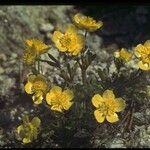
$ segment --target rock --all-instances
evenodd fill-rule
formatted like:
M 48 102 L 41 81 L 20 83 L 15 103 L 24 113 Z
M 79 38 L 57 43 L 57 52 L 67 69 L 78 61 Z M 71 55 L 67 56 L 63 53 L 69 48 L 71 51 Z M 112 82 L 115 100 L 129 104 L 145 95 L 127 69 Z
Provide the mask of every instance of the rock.
M 46 24 L 41 24 L 40 29 L 41 32 L 51 32 L 54 28 L 54 26 L 52 24 L 48 23 Z
M 144 114 L 145 116 L 145 114 L 138 112 L 137 112 L 133 114 L 133 116 L 135 119 L 139 119 L 137 120 L 141 122 L 144 124 L 146 122 L 145 119 Z
M 40 32 L 39 33 L 39 28 L 40 24 L 44 24 L 47 20 L 48 21 L 53 25 L 50 27 L 50 25 L 48 26 L 52 29 L 53 28 L 52 26 L 55 25 L 55 26 L 67 24 L 70 20 L 68 14 L 66 14 L 66 11 L 71 11 L 71 10 L 73 6 L 58 6 L 52 5 L 50 6 L 27 6 L 29 7 L 23 6 L 0 6 L 0 20 L 1 24 L 0 33 L 0 44 L 1 46 L 0 53 L 10 54 L 13 52 L 20 54 L 21 54 L 23 50 L 25 47 L 24 42 L 26 39 L 35 37 L 38 38 L 43 38 Z
M 0 66 L 0 74 L 3 74 L 4 73 L 4 69 Z
M 126 147 L 124 143 L 123 139 L 119 138 L 121 139 L 118 138 L 116 138 L 111 142 L 113 143 L 109 143 L 111 144 L 106 148 L 110 147 L 108 148 L 126 148 Z

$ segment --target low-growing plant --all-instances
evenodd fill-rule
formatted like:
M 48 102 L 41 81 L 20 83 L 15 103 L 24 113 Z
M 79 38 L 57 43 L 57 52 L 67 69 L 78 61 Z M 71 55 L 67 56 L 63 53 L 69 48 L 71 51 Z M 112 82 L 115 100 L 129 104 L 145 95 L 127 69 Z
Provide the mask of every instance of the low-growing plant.
M 89 48 L 87 41 L 88 36 L 93 32 L 105 26 L 102 21 L 97 21 L 90 17 L 88 17 L 78 13 L 73 18 L 73 24 L 68 25 L 68 26 L 64 32 L 60 31 L 54 31 L 51 40 L 53 44 L 49 45 L 40 40 L 35 38 L 26 40 L 26 48 L 23 53 L 23 64 L 32 70 L 27 76 L 27 81 L 25 84 L 24 89 L 26 93 L 32 95 L 33 103 L 39 107 L 44 106 L 47 112 L 46 114 L 33 118 L 30 123 L 28 117 L 23 119 L 23 125 L 17 126 L 17 132 L 24 144 L 30 143 L 38 139 L 39 131 L 37 135 L 38 128 L 44 123 L 40 119 L 50 116 L 53 118 L 47 122 L 45 126 L 43 126 L 42 132 L 49 132 L 53 131 L 59 136 L 65 136 L 69 133 L 68 137 L 73 137 L 78 131 L 78 129 L 93 130 L 98 126 L 105 124 L 112 127 L 116 126 L 118 130 L 120 126 L 130 130 L 133 122 L 133 117 L 132 115 L 136 108 L 143 101 L 138 99 L 144 95 L 140 93 L 140 89 L 144 87 L 146 90 L 146 85 L 143 85 L 143 79 L 145 82 L 145 75 L 150 69 L 150 40 L 148 40 L 143 44 L 139 44 L 132 49 L 132 51 L 125 48 L 116 51 L 112 56 L 117 72 L 114 72 L 111 76 L 109 71 L 110 63 L 107 64 L 106 68 L 102 69 L 98 67 L 95 72 L 98 74 L 87 75 L 88 69 L 91 66 L 95 67 L 93 61 L 97 58 L 97 54 Z M 42 63 L 50 66 L 59 70 L 55 73 L 62 79 L 59 83 L 54 80 L 50 81 L 48 80 L 49 74 L 43 72 Z M 56 58 L 48 52 L 57 49 L 60 57 Z M 47 55 L 49 59 L 43 59 L 42 55 Z M 149 95 L 149 87 L 147 87 L 147 92 Z M 133 66 L 133 61 L 136 66 Z M 77 79 L 82 81 L 77 82 Z M 148 96 L 145 93 L 144 97 Z M 84 136 L 81 133 L 80 137 Z M 68 146 L 70 144 L 68 140 Z

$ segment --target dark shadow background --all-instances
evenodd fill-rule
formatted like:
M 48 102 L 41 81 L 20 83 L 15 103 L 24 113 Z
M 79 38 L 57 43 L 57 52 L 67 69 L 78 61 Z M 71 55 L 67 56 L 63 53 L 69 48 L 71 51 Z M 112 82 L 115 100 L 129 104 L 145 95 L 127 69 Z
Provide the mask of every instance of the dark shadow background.
M 123 47 L 128 48 L 134 46 L 139 43 L 141 43 L 150 38 L 150 5 L 146 6 L 147 5 L 124 5 L 126 6 L 120 5 L 112 5 L 112 7 L 111 4 L 109 6 L 104 5 L 100 6 L 85 6 L 84 8 L 76 5 L 76 9 L 81 10 L 86 15 L 92 16 L 92 17 L 97 19 L 98 20 L 102 20 L 104 23 L 102 29 L 97 31 L 97 32 L 103 39 L 103 46 L 106 47 L 110 44 L 115 43 L 117 44 L 119 48 Z

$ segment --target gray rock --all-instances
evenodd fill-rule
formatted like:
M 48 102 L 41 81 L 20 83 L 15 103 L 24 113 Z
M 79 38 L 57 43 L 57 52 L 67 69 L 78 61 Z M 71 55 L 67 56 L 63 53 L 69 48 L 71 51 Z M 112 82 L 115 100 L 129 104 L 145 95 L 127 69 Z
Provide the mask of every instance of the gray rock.
M 115 138 L 109 145 L 108 143 L 109 146 L 107 147 L 112 148 L 126 148 L 125 143 L 124 145 L 124 140 L 120 138 L 119 140 L 119 138 Z
M 21 54 L 23 49 L 25 48 L 24 42 L 26 39 L 34 37 L 39 38 L 43 38 L 39 31 L 39 26 L 47 21 L 54 25 L 60 24 L 62 25 L 66 24 L 69 20 L 69 18 L 67 14 L 66 15 L 66 11 L 71 10 L 72 6 L 58 6 L 52 5 L 50 6 L 0 6 L 0 20 L 1 24 L 0 33 L 0 44 L 1 46 L 0 53 L 10 54 L 13 52 Z
M 51 32 L 54 28 L 54 26 L 52 24 L 48 23 L 46 24 L 41 24 L 40 31 L 43 32 Z

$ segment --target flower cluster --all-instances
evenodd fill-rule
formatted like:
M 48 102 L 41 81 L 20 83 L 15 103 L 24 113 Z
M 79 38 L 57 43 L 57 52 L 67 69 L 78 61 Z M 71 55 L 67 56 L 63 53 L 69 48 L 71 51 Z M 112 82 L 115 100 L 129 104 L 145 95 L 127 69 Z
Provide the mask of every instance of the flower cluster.
M 150 70 L 150 40 L 148 40 L 143 44 L 139 44 L 133 49 L 133 53 L 128 51 L 127 49 L 123 48 L 119 51 L 115 51 L 114 53 L 114 57 L 124 60 L 126 62 L 128 62 L 133 59 L 132 58 L 133 55 L 136 56 L 136 57 L 138 61 L 138 63 L 137 64 L 140 69 L 145 71 Z
M 33 65 L 32 68 L 34 73 L 27 76 L 27 82 L 24 87 L 26 93 L 32 95 L 32 99 L 35 105 L 42 104 L 47 105 L 52 111 L 56 111 L 63 114 L 69 109 L 73 108 L 72 105 L 81 97 L 76 97 L 75 91 L 72 89 L 76 89 L 76 85 L 73 82 L 74 75 L 76 71 L 76 66 L 80 67 L 82 76 L 82 85 L 85 89 L 85 85 L 88 86 L 86 74 L 87 69 L 95 58 L 95 55 L 90 51 L 87 48 L 86 42 L 87 32 L 92 32 L 97 30 L 103 26 L 103 21 L 97 21 L 90 17 L 85 16 L 79 13 L 73 17 L 73 21 L 74 25 L 72 24 L 68 26 L 65 32 L 55 31 L 54 32 L 51 39 L 54 45 L 58 50 L 64 56 L 63 60 L 66 65 L 65 68 L 61 67 L 61 61 L 57 60 L 55 57 L 48 53 L 49 46 L 40 40 L 36 39 L 32 39 L 26 40 L 26 48 L 23 54 L 23 61 L 26 65 Z M 93 98 L 90 92 L 89 101 L 92 98 L 92 103 L 96 108 L 93 117 L 95 116 L 97 122 L 102 123 L 105 119 L 111 123 L 118 122 L 119 118 L 117 113 L 123 111 L 126 105 L 125 101 L 121 98 L 116 98 L 112 90 L 105 90 L 102 96 L 99 94 L 92 94 Z M 40 127 L 41 122 L 38 117 L 34 117 L 30 122 L 28 117 L 26 115 L 23 119 L 23 124 L 17 127 L 17 132 L 24 144 L 29 143 L 37 139 L 37 135 Z M 60 72 L 60 77 L 64 78 L 64 83 L 60 83 L 58 87 L 57 83 L 49 83 L 42 71 L 40 72 L 40 62 L 44 62 L 51 66 L 56 67 Z M 142 63 L 147 63 L 149 66 L 149 62 L 148 44 L 144 44 L 144 46 L 141 45 L 137 46 L 136 51 L 139 55 Z M 114 53 L 114 56 L 127 62 L 131 60 L 133 54 L 126 50 L 127 49 L 122 48 L 121 50 Z M 41 59 L 40 55 L 47 53 L 51 61 Z M 68 63 L 72 58 L 76 65 L 72 66 Z M 38 60 L 38 69 L 33 64 Z M 88 99 L 87 100 L 82 102 L 86 108 L 86 103 Z M 78 109 L 75 104 L 74 110 Z M 82 28 L 84 32 L 80 32 Z M 85 112 L 87 110 L 82 110 Z M 142 48 L 147 47 L 148 48 Z M 81 109 L 87 109 L 83 108 Z
M 142 45 L 143 44 L 138 44 L 135 49 L 135 54 L 139 59 L 138 65 L 140 69 L 145 70 L 150 70 L 150 40 L 148 40 Z

